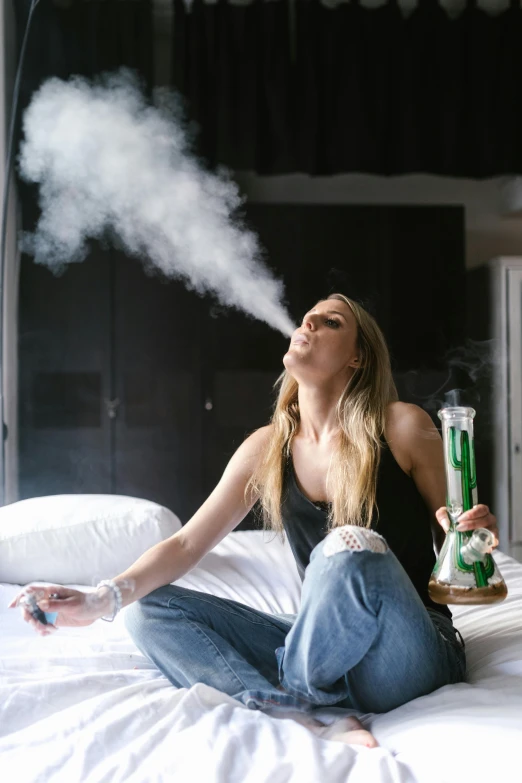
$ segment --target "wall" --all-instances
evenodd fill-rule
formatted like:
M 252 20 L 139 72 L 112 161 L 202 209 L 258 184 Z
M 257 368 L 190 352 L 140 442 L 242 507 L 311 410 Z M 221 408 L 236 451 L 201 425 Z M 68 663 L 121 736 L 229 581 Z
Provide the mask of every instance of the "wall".
M 496 256 L 522 255 L 522 215 L 518 212 L 520 180 L 501 178 L 481 181 L 447 178 L 422 174 L 396 177 L 383 177 L 360 174 L 339 175 L 332 177 L 312 177 L 302 174 L 268 177 L 262 177 L 246 172 L 237 172 L 235 178 L 246 197 L 253 202 L 283 202 L 349 204 L 457 204 L 465 206 L 466 218 L 466 263 L 469 268 L 481 265 Z

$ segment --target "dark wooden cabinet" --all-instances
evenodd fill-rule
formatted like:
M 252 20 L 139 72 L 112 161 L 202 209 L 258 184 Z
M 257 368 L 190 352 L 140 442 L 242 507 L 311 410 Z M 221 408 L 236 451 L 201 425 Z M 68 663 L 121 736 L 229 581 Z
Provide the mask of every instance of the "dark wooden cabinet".
M 117 251 L 94 246 L 88 261 L 70 267 L 59 278 L 24 256 L 20 285 L 20 497 L 72 492 L 108 492 L 148 498 L 169 506 L 186 522 L 215 486 L 231 455 L 247 434 L 268 421 L 274 399 L 273 390 L 289 340 L 263 323 L 221 305 L 211 297 L 200 298 L 181 283 L 147 275 L 140 262 Z M 389 340 L 395 373 L 404 398 L 426 393 L 445 376 L 444 353 L 464 339 L 464 213 L 460 207 L 414 207 L 248 204 L 245 210 L 245 221 L 258 232 L 273 273 L 284 280 L 289 310 L 296 324 L 317 299 L 337 290 L 364 302 L 375 315 Z M 253 524 L 250 515 L 241 527 Z

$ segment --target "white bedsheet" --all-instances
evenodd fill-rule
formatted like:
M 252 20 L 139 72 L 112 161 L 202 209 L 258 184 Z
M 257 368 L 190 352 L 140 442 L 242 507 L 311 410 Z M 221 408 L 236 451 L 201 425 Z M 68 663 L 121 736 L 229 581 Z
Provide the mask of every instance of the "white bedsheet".
M 360 716 L 381 745 L 373 750 L 321 740 L 291 719 L 277 719 L 245 707 L 212 688 L 200 684 L 188 689 L 176 689 L 136 649 L 119 615 L 113 624 L 100 621 L 84 629 L 63 628 L 50 637 L 39 637 L 22 621 L 19 611 L 5 608 L 19 587 L 0 584 L 0 780 L 21 783 L 137 783 L 143 781 L 204 781 L 208 783 L 345 783 L 440 783 L 472 780 L 522 781 L 522 565 L 498 551 L 495 557 L 508 585 L 509 597 L 498 606 L 453 608 L 455 624 L 467 641 L 468 682 L 446 687 L 385 714 Z M 261 531 L 233 532 L 178 584 L 234 599 L 269 612 L 296 612 L 299 604 L 300 582 L 288 545 Z

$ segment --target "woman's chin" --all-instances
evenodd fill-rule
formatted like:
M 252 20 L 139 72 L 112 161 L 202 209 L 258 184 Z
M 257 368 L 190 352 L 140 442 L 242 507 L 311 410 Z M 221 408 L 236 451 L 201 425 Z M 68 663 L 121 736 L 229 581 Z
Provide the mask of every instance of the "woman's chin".
M 291 351 L 284 355 L 283 360 L 283 364 L 287 372 L 297 380 L 296 373 L 304 366 L 303 357 L 302 357 Z
M 285 368 L 286 369 L 290 371 L 291 367 L 295 366 L 297 357 L 295 355 L 292 351 L 288 351 L 283 357 L 283 364 Z

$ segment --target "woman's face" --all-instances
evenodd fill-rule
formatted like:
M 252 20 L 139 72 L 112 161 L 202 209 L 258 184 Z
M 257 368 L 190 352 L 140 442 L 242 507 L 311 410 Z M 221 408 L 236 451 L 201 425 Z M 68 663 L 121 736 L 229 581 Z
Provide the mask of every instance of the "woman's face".
M 350 307 L 343 301 L 332 299 L 319 302 L 306 313 L 301 324 L 292 335 L 289 348 L 283 359 L 284 367 L 297 380 L 326 380 L 341 377 L 346 383 L 359 365 L 359 358 L 357 346 L 357 323 Z

